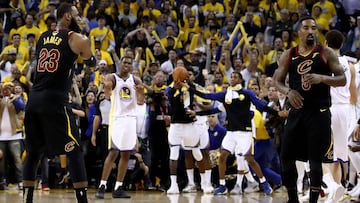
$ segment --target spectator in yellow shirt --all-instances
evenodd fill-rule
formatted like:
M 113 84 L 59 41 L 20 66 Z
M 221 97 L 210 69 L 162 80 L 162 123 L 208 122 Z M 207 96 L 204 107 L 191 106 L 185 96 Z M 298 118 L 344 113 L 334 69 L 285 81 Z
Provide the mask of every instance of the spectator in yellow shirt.
M 101 15 L 100 15 L 97 20 L 98 20 L 98 27 L 94 28 L 90 31 L 89 35 L 90 39 L 92 37 L 100 40 L 102 45 L 100 50 L 110 52 L 108 51 L 114 48 L 115 48 L 115 40 L 113 31 L 109 28 L 111 27 L 106 26 L 106 20 L 105 16 Z
M 20 66 L 24 65 L 29 59 L 29 49 L 28 51 L 27 47 L 23 46 L 20 41 L 20 34 L 17 34 L 17 33 L 12 36 L 12 44 L 5 47 L 4 48 L 2 51 L 0 55 L 1 58 L 3 58 L 4 54 L 5 54 L 11 49 L 12 49 L 16 50 L 17 54 L 17 55 L 16 63 L 21 65 Z
M 48 25 L 47 27 L 46 20 L 47 20 L 49 16 L 53 16 L 56 20 L 56 5 L 55 1 L 51 0 L 51 2 L 50 0 L 46 9 L 42 10 L 36 14 L 35 18 L 36 18 L 38 22 L 38 26 L 41 32 L 41 33 L 47 31 L 48 29 Z
M 289 12 L 296 12 L 298 9 L 298 0 L 278 0 L 277 4 L 280 9 L 284 9 L 284 8 L 289 10 Z
M 155 6 L 154 0 L 148 0 L 148 4 L 147 2 L 146 7 L 143 11 L 143 15 L 145 16 L 149 16 L 150 18 L 151 19 L 156 21 L 160 16 L 162 14 L 160 10 L 156 9 Z
M 41 33 L 39 28 L 38 27 L 34 25 L 34 18 L 32 15 L 28 14 L 26 14 L 25 17 L 25 25 L 22 26 L 18 28 L 17 33 L 19 33 L 21 38 L 21 45 L 23 46 L 27 46 L 27 35 L 30 33 L 36 34 L 35 35 L 36 42 L 39 38 Z
M 98 39 L 95 39 L 94 45 L 95 47 L 95 54 L 94 54 L 97 61 L 103 60 L 106 61 L 107 65 L 108 65 L 108 69 L 110 72 L 114 72 L 115 69 L 113 60 L 109 52 L 101 50 L 101 46 L 102 42 Z
M 321 44 L 323 44 L 325 40 L 325 33 L 330 29 L 329 26 L 329 22 L 324 15 L 321 8 L 322 7 L 316 6 L 314 7 L 313 8 L 313 16 L 316 21 L 318 32 L 318 38 L 317 42 Z
M 189 41 L 190 43 L 189 38 L 189 34 L 192 33 L 200 33 L 201 31 L 201 30 L 197 24 L 196 26 L 196 21 L 195 16 L 191 16 L 190 18 L 189 16 L 188 22 L 188 26 L 183 28 L 184 33 L 184 37 L 183 39 L 185 43 Z
M 210 2 L 206 3 L 203 8 L 203 13 L 206 18 L 211 12 L 215 14 L 216 19 L 219 23 L 220 24 L 222 23 L 222 19 L 225 17 L 224 6 L 221 2 L 220 4 L 217 0 L 210 0 Z
M 314 4 L 312 8 L 312 12 L 311 15 L 314 16 L 315 8 L 315 7 L 319 7 L 321 8 L 321 12 L 322 16 L 327 23 L 329 23 L 332 18 L 336 16 L 336 10 L 333 2 L 326 0 L 320 0 L 320 1 Z

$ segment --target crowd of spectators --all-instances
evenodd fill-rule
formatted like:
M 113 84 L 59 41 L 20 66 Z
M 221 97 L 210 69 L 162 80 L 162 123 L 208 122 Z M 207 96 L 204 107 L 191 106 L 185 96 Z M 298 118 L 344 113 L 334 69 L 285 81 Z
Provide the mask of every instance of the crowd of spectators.
M 197 84 L 210 92 L 224 91 L 229 85 L 230 74 L 234 71 L 240 71 L 245 81 L 245 87 L 254 91 L 259 98 L 280 109 L 284 108 L 284 95 L 278 92 L 272 83 L 272 77 L 277 67 L 277 61 L 284 50 L 297 45 L 298 40 L 297 35 L 298 20 L 305 15 L 315 17 L 318 28 L 318 43 L 323 43 L 326 32 L 332 29 L 339 29 L 346 37 L 346 42 L 342 49 L 343 52 L 359 57 L 360 23 L 360 2 L 353 0 L 189 0 L 79 0 L 73 2 L 77 7 L 81 16 L 77 20 L 81 28 L 80 32 L 89 37 L 92 44 L 92 50 L 98 64 L 95 69 L 86 67 L 80 58 L 75 65 L 76 72 L 70 99 L 75 108 L 85 113 L 79 113 L 78 121 L 90 185 L 98 186 L 102 165 L 107 154 L 106 138 L 101 130 L 106 123 L 102 122 L 93 130 L 94 118 L 102 114 L 103 82 L 106 74 L 118 71 L 120 67 L 120 59 L 124 56 L 133 57 L 133 74 L 143 79 L 148 97 L 144 123 L 138 126 L 138 134 L 140 145 L 138 150 L 147 166 L 142 168 L 146 172 L 143 187 L 158 186 L 164 189 L 169 183 L 167 136 L 168 121 L 163 116 L 170 116 L 168 105 L 162 93 L 172 81 L 172 73 L 175 67 L 182 66 L 192 70 Z M 34 66 L 36 44 L 42 32 L 56 28 L 56 8 L 62 0 L 0 0 L 0 36 L 2 40 L 0 44 L 0 77 L 3 87 L 11 87 L 14 95 L 21 96 L 26 105 L 27 94 L 31 88 L 32 71 Z M 58 159 L 51 156 L 49 176 L 43 178 L 43 188 L 55 187 L 56 183 L 52 184 L 52 180 L 63 180 L 63 176 Z M 21 183 L 21 177 L 10 170 L 0 169 L 0 189 L 4 189 L 10 183 Z M 15 157 L 22 153 L 14 153 L 11 145 L 5 148 L 0 145 L 0 150 L 13 156 L 4 156 L 0 162 L 6 161 L 3 167 L 20 169 Z M 281 124 L 269 123 L 267 127 L 268 137 L 264 138 L 273 140 L 273 149 L 278 148 Z M 2 136 L 3 122 L 0 131 L 0 143 L 14 141 L 10 136 Z M 273 159 L 272 170 L 279 172 L 275 150 Z M 218 114 L 219 125 L 226 126 L 225 115 Z M 139 167 L 139 163 L 132 162 L 128 169 L 133 172 L 135 167 Z M 137 190 L 142 186 L 133 184 L 130 180 L 130 188 Z M 150 104 L 155 105 L 153 116 L 150 112 Z M 281 182 L 277 181 L 270 183 L 277 187 Z M 17 137 L 16 141 L 22 144 L 22 137 Z M 164 122 L 159 122 L 158 116 L 162 116 Z M 140 159 L 137 154 L 133 160 Z M 6 114 L 1 112 L 0 119 Z M 96 142 L 91 136 L 97 136 Z M 129 179 L 135 178 L 129 175 Z

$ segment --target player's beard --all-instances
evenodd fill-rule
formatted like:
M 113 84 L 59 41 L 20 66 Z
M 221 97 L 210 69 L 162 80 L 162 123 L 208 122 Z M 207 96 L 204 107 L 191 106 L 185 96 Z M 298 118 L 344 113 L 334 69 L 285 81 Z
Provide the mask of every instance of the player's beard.
M 309 35 L 306 40 L 306 44 L 309 46 L 311 46 L 315 44 L 315 37 L 312 35 L 311 34 L 312 38 L 309 38 L 310 35 Z
M 80 27 L 79 26 L 74 18 L 72 18 L 71 21 L 69 28 L 70 30 L 80 33 L 81 31 Z

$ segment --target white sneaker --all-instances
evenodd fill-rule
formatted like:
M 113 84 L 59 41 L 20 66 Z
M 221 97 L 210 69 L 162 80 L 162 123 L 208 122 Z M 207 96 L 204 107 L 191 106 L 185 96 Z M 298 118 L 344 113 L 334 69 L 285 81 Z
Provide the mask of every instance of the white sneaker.
M 196 193 L 197 191 L 197 189 L 195 185 L 189 185 L 189 184 L 181 191 L 184 193 Z
M 210 184 L 212 183 L 207 182 L 205 183 L 201 186 L 201 187 L 203 191 L 203 193 L 208 194 L 209 194 L 213 193 L 214 189 L 212 185 Z
M 238 195 L 242 194 L 242 190 L 241 185 L 240 187 L 237 183 L 232 190 L 231 189 L 230 194 L 234 195 Z
M 336 188 L 334 188 L 332 199 L 336 202 L 338 202 L 343 196 L 344 195 L 345 189 L 341 184 L 337 184 Z
M 258 192 L 259 190 L 259 186 L 257 182 L 256 181 L 254 182 L 248 182 L 248 184 L 246 188 L 244 190 L 245 193 L 249 193 Z
M 172 186 L 167 190 L 167 194 L 179 194 L 180 193 L 179 190 L 178 186 Z

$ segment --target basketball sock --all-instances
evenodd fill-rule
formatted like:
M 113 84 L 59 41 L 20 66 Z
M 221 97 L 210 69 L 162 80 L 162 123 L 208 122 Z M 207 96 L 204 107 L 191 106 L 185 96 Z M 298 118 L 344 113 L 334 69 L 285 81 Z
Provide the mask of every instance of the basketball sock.
M 33 199 L 34 187 L 23 187 L 23 198 L 25 203 L 33 203 Z
M 220 185 L 225 185 L 226 181 L 225 183 L 225 179 L 221 179 L 220 180 L 219 179 Z
M 211 170 L 205 170 L 205 182 L 211 183 Z
M 241 188 L 242 186 L 242 185 L 244 174 L 239 174 L 238 172 L 237 177 L 237 179 L 236 184 L 240 186 Z
M 205 178 L 205 173 L 200 173 L 201 183 L 202 186 L 206 181 Z
M 298 198 L 297 191 L 296 187 L 294 188 L 287 188 L 287 190 L 289 201 L 287 202 L 298 202 Z
M 100 186 L 104 185 L 106 190 L 107 186 L 107 181 L 105 180 L 101 180 L 99 186 L 100 189 Z
M 194 185 L 194 169 L 186 169 L 187 174 L 188 178 L 188 185 Z
M 77 201 L 79 203 L 88 203 L 87 196 L 87 188 L 79 188 L 75 189 L 75 190 Z
M 248 171 L 245 175 L 245 176 L 247 180 L 247 181 L 251 182 L 255 182 L 255 180 L 251 173 L 249 172 Z
M 319 196 L 320 192 L 320 189 L 310 189 L 310 198 L 309 202 L 312 203 L 317 203 L 318 201 Z
M 262 183 L 266 182 L 266 178 L 264 176 L 260 178 L 259 179 L 260 183 Z
M 116 190 L 123 185 L 123 182 L 117 181 L 116 182 L 114 190 L 115 189 Z

